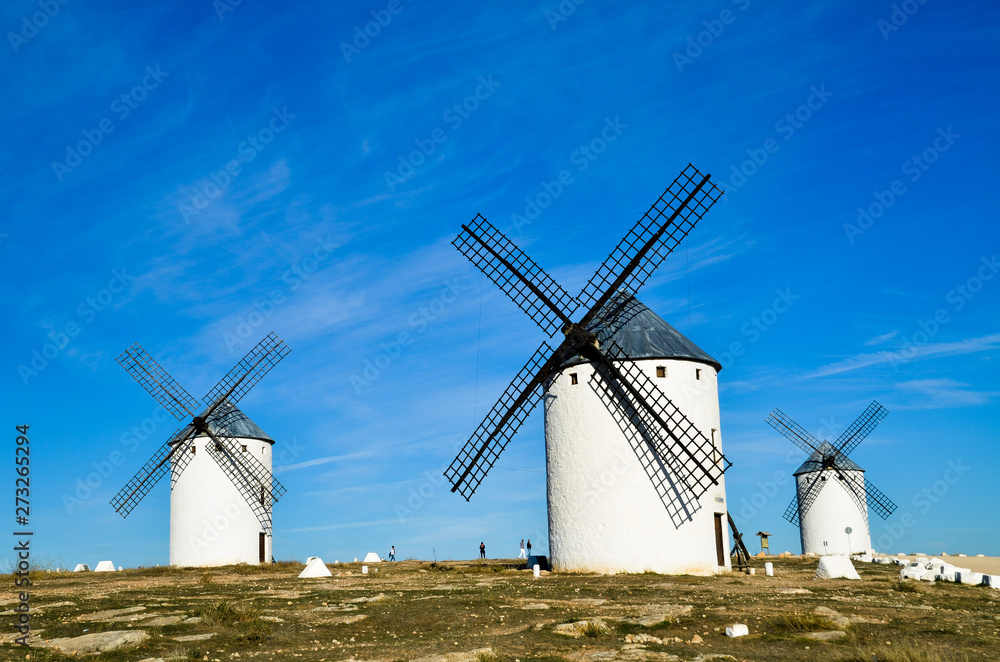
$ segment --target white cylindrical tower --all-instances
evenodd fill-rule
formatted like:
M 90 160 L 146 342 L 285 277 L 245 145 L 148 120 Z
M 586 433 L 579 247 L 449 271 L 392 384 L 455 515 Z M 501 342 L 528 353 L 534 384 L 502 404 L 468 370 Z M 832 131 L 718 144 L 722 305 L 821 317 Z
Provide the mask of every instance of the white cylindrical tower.
M 592 364 L 583 362 L 571 363 L 550 379 L 545 396 L 545 425 L 550 556 L 555 570 L 610 573 L 651 571 L 660 573 L 710 575 L 730 568 L 729 535 L 724 479 L 696 499 L 679 497 L 672 488 L 649 478 L 648 468 L 664 476 L 663 466 L 645 443 L 624 420 L 623 415 L 601 390 Z M 717 463 L 721 461 L 720 417 L 717 384 L 718 363 L 658 316 L 633 298 L 627 306 L 627 313 L 606 327 L 595 329 L 602 347 L 612 338 L 652 382 L 715 446 Z
M 822 469 L 823 453 L 833 455 L 834 449 L 829 443 L 825 443 L 794 473 L 799 503 L 800 533 L 803 554 L 812 553 L 821 555 L 865 553 L 871 549 L 863 470 L 850 460 L 841 456 L 837 461 L 837 467 L 853 486 L 847 486 L 833 469 Z M 806 497 L 807 490 L 814 480 L 821 481 L 813 488 L 814 496 Z M 806 512 L 802 513 L 802 506 L 812 500 Z M 857 499 L 848 491 L 853 488 L 857 495 Z M 858 501 L 864 505 L 863 509 L 858 507 Z M 851 528 L 851 534 L 846 533 L 847 528 Z
M 206 435 L 198 435 L 185 452 L 189 454 L 186 460 L 172 463 L 172 481 L 170 519 L 170 564 L 176 566 L 216 566 L 242 563 L 255 564 L 272 561 L 271 500 L 264 491 L 259 496 L 263 518 L 259 518 L 238 487 L 206 450 L 206 445 L 214 442 Z M 235 441 L 239 453 L 257 460 L 271 474 L 274 441 L 236 407 L 227 403 L 219 407 L 207 421 L 213 432 L 221 425 Z M 270 491 L 270 483 L 258 487 Z

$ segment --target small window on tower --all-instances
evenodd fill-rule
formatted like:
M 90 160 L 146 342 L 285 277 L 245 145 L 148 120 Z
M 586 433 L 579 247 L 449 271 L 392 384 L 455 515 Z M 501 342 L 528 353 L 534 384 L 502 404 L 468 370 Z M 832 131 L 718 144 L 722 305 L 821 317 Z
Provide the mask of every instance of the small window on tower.
M 191 447 L 191 453 L 192 455 L 196 454 L 197 447 L 193 445 Z
M 574 385 L 578 384 L 578 374 L 576 373 L 572 373 L 570 374 L 571 384 Z
M 700 380 L 701 376 L 701 369 L 696 369 L 696 380 Z
M 260 503 L 261 505 L 265 505 L 265 491 L 264 487 L 260 487 Z
M 241 445 L 241 451 L 244 453 L 248 452 L 247 451 L 247 445 Z
M 656 369 L 656 377 L 661 378 L 665 378 L 666 376 L 666 367 L 664 366 L 657 366 Z

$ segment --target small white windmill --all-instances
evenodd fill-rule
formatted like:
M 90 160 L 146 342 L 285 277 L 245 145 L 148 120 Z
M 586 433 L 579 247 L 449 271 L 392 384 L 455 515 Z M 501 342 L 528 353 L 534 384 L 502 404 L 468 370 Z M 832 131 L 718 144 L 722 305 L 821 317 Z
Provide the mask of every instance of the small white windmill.
M 272 506 L 286 490 L 272 475 L 272 440 L 235 405 L 260 379 L 291 350 L 273 334 L 269 334 L 236 365 L 203 399 L 208 406 L 196 415 L 199 404 L 137 343 L 117 358 L 118 362 L 158 401 L 179 420 L 191 420 L 187 426 L 175 432 L 110 502 L 116 510 L 125 518 L 168 471 L 171 475 L 170 564 L 177 566 L 213 566 L 243 563 L 261 563 L 273 559 Z
M 865 477 L 863 469 L 847 457 L 889 412 L 874 400 L 857 420 L 833 443 L 818 440 L 777 408 L 765 419 L 771 426 L 810 455 L 794 473 L 796 480 L 796 494 L 783 515 L 791 524 L 799 525 L 803 554 L 851 554 L 871 551 L 869 519 L 869 509 L 885 520 L 897 507 Z

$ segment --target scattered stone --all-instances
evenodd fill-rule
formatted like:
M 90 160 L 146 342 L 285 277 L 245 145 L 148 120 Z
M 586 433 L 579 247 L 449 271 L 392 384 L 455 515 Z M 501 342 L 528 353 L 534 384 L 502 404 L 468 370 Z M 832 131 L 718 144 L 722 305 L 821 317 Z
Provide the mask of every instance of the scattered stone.
M 839 630 L 834 631 L 816 632 L 805 633 L 801 635 L 802 637 L 815 640 L 824 641 L 839 639 L 846 636 L 847 632 Z
M 592 627 L 596 627 L 606 634 L 610 631 L 605 622 L 600 619 L 595 618 L 588 620 L 584 620 L 560 624 L 555 626 L 554 631 L 557 634 L 578 638 L 584 635 L 586 630 Z
M 207 640 L 217 635 L 217 633 L 212 632 L 208 633 L 172 637 L 173 640 L 181 642 L 200 641 Z
M 625 640 L 626 643 L 648 643 L 663 644 L 664 640 L 660 638 L 645 634 L 641 633 L 637 634 L 632 634 L 626 635 Z
M 138 612 L 145 611 L 146 607 L 141 604 L 136 606 L 120 609 L 102 611 L 90 614 L 77 616 L 74 620 L 81 621 L 100 621 L 109 620 L 123 615 L 134 614 Z
M 626 623 L 641 625 L 647 627 L 658 625 L 664 621 L 688 614 L 694 609 L 691 605 L 650 604 L 646 606 L 640 616 L 636 618 L 615 618 L 612 620 L 619 620 Z
M 550 608 L 548 604 L 542 603 L 530 603 L 521 606 L 521 609 L 528 610 L 542 610 Z
M 357 622 L 366 619 L 368 615 L 362 614 L 356 614 L 356 615 L 336 617 L 323 621 L 326 623 L 335 624 L 348 624 Z
M 143 621 L 141 625 L 145 627 L 151 626 L 154 627 L 166 626 L 175 624 L 184 620 L 184 616 L 163 616 Z
M 702 644 L 703 640 L 701 636 L 696 634 L 692 637 L 692 639 L 687 643 L 692 644 Z
M 140 630 L 132 630 L 128 631 L 111 631 L 91 633 L 76 637 L 67 637 L 57 638 L 46 641 L 40 644 L 47 648 L 54 648 L 71 655 L 96 653 L 116 650 L 123 647 L 142 644 L 151 637 L 148 633 Z
M 748 625 L 744 624 L 734 624 L 726 627 L 726 636 L 731 637 L 747 636 L 749 633 Z
M 572 603 L 578 605 L 592 606 L 593 607 L 600 606 L 606 603 L 608 601 L 605 599 L 583 598 L 579 598 L 569 601 Z
M 259 616 L 260 620 L 264 620 L 279 623 L 286 622 L 282 618 L 275 616 L 266 615 L 264 616 Z
M 419 658 L 417 658 L 412 662 L 474 662 L 485 657 L 493 657 L 493 649 L 488 647 L 464 652 L 459 652 L 433 655 Z
M 833 609 L 823 606 L 819 606 L 814 609 L 813 613 L 823 617 L 837 625 L 843 627 L 849 625 L 850 621 L 849 619 Z
M 365 603 L 378 602 L 386 599 L 385 595 L 380 593 L 376 596 L 366 597 L 360 597 L 352 599 L 347 602 L 351 603 Z
M 802 588 L 787 588 L 783 589 L 779 589 L 779 593 L 784 594 L 791 594 L 789 595 L 798 594 L 811 594 L 812 591 Z
M 325 606 L 315 607 L 310 611 L 317 612 L 340 612 L 357 611 L 359 606 L 352 604 L 341 604 L 339 605 Z
M 183 624 L 196 624 L 201 622 L 203 618 L 199 617 L 190 617 L 182 621 Z

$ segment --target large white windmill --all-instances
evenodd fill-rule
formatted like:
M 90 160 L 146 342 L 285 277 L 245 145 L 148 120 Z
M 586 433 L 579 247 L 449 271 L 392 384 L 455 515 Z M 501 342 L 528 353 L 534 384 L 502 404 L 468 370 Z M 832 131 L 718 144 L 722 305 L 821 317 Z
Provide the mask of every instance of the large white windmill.
M 871 510 L 885 520 L 897 506 L 868 480 L 863 469 L 847 457 L 889 412 L 874 400 L 851 426 L 833 443 L 818 440 L 777 408 L 765 419 L 769 424 L 810 455 L 794 473 L 796 481 L 796 494 L 783 515 L 791 523 L 799 526 L 803 554 L 811 553 L 820 555 L 862 553 L 871 551 L 869 516 Z
M 136 343 L 118 358 L 118 362 L 158 401 L 179 420 L 190 419 L 188 425 L 175 432 L 112 500 L 115 509 L 125 518 L 168 471 L 171 475 L 170 528 L 170 564 L 177 566 L 215 566 L 242 563 L 254 564 L 273 560 L 272 507 L 286 490 L 272 475 L 273 440 L 235 405 L 266 373 L 291 350 L 273 334 L 269 334 L 236 365 L 203 399 L 207 406 L 196 416 L 199 404 Z
M 555 570 L 573 571 L 713 574 L 731 567 L 723 473 L 730 465 L 722 454 L 716 376 L 721 365 L 634 298 L 637 290 L 723 193 L 690 164 L 615 249 L 577 298 L 572 297 L 495 227 L 478 215 L 453 243 L 549 335 L 561 331 L 565 338 L 556 350 L 544 343 L 516 377 L 445 473 L 454 490 L 469 499 L 531 410 L 544 396 L 550 555 Z

